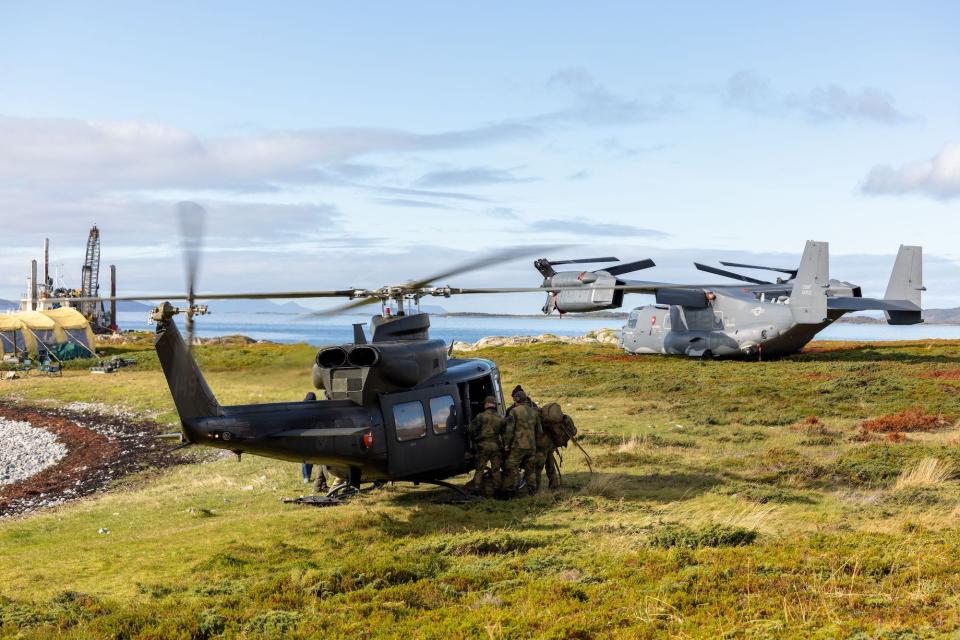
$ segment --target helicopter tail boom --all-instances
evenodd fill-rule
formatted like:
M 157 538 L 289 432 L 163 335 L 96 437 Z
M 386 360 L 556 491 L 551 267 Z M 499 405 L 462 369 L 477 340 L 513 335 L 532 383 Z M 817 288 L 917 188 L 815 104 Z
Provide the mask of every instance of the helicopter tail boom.
M 210 389 L 203 376 L 197 363 L 172 318 L 172 313 L 163 313 L 164 306 L 158 309 L 155 345 L 156 351 L 184 430 L 185 437 L 191 442 L 195 440 L 191 436 L 188 424 L 202 418 L 222 416 L 223 410 Z

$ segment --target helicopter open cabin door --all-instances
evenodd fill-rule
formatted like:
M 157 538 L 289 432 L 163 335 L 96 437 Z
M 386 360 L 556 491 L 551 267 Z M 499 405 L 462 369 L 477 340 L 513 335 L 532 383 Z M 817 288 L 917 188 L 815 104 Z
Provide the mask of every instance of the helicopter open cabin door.
M 465 459 L 466 437 L 461 422 L 459 397 L 456 385 L 442 385 L 414 391 L 391 394 L 381 396 L 381 404 L 385 418 L 389 473 L 393 477 L 399 478 L 421 475 L 442 478 L 462 471 Z

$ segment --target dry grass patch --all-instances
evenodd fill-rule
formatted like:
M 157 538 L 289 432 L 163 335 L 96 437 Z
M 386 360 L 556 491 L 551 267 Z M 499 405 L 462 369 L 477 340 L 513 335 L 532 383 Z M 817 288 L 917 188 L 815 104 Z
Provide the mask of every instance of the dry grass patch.
M 594 473 L 591 477 L 589 482 L 577 492 L 577 495 L 586 496 L 601 497 L 611 499 L 618 499 L 624 497 L 628 486 L 628 480 L 624 475 L 616 474 L 598 474 Z
M 918 407 L 913 407 L 897 413 L 866 420 L 860 424 L 860 428 L 863 433 L 899 433 L 931 431 L 950 426 L 952 421 L 939 414 L 928 414 Z
M 956 473 L 956 468 L 952 463 L 932 457 L 923 458 L 912 470 L 902 472 L 894 485 L 894 490 L 898 491 L 915 487 L 931 487 L 938 486 L 953 478 Z

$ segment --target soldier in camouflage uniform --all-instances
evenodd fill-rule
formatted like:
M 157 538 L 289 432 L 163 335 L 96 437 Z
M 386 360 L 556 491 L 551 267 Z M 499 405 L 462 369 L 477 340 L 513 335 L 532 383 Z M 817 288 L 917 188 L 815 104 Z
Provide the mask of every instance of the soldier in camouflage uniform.
M 512 492 L 516 490 L 520 470 L 523 469 L 528 491 L 531 495 L 537 490 L 534 481 L 534 467 L 537 437 L 542 433 L 542 429 L 539 412 L 519 385 L 512 394 L 515 404 L 508 410 L 503 440 L 506 459 L 504 463 L 503 484 L 504 491 Z
M 482 493 L 488 493 L 487 488 L 496 491 L 500 489 L 501 483 L 502 445 L 501 439 L 504 431 L 505 421 L 497 411 L 497 399 L 493 396 L 486 396 L 484 403 L 485 410 L 474 417 L 468 427 L 468 434 L 476 444 L 476 469 L 474 477 L 468 485 L 472 485 L 475 490 Z M 483 479 L 488 468 L 492 479 L 487 484 Z
M 557 461 L 558 448 L 567 446 L 568 440 L 578 432 L 571 417 L 562 412 L 560 405 L 556 403 L 548 403 L 541 411 L 541 417 L 543 429 L 543 435 L 537 439 L 537 452 L 535 462 L 536 483 L 539 489 L 543 469 L 546 468 L 547 477 L 550 489 L 559 489 L 560 485 L 559 465 Z

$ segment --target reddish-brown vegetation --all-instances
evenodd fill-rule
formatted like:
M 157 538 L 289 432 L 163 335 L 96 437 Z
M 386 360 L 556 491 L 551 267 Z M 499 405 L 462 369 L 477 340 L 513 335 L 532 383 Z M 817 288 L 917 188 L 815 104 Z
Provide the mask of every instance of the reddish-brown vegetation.
M 36 410 L 0 402 L 0 417 L 27 422 L 36 427 L 45 429 L 55 434 L 68 450 L 67 456 L 55 466 L 17 483 L 0 486 L 0 517 L 30 511 L 36 508 L 87 495 L 128 474 L 150 467 L 160 467 L 181 463 L 185 459 L 169 455 L 164 445 L 154 437 L 157 428 L 153 425 L 139 425 L 115 416 L 90 416 L 62 409 Z M 95 421 L 95 428 L 88 424 Z
M 950 369 L 948 370 L 938 370 L 923 375 L 922 377 L 943 380 L 960 380 L 960 369 Z
M 868 433 L 922 432 L 936 430 L 950 425 L 951 421 L 941 415 L 923 413 L 921 408 L 909 408 L 898 413 L 865 420 L 860 426 L 861 431 Z

